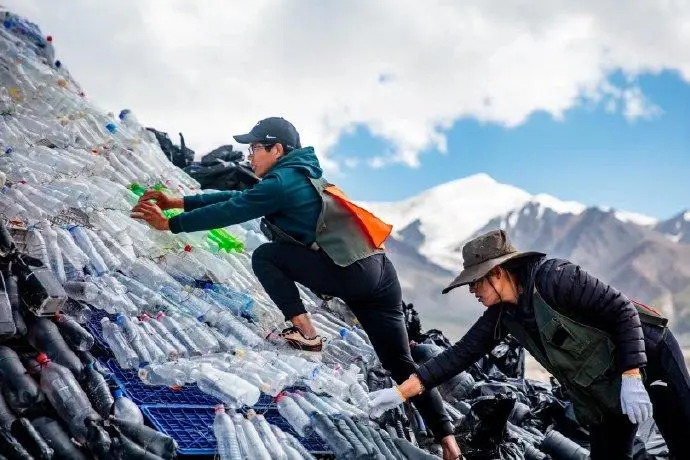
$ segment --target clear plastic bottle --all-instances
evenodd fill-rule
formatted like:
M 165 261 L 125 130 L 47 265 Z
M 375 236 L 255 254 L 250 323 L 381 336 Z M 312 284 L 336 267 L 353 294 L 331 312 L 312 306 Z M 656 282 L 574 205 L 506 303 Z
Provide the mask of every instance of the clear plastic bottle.
M 307 415 L 289 395 L 282 394 L 277 397 L 277 407 L 280 414 L 292 427 L 302 438 L 311 431 L 309 418 Z
M 271 456 L 255 427 L 250 421 L 245 418 L 242 418 L 243 427 L 249 450 L 252 453 L 250 458 L 260 460 L 271 460 Z
M 147 314 L 143 313 L 139 318 L 153 328 L 159 335 L 173 346 L 177 352 L 179 358 L 188 357 L 190 356 L 189 349 L 173 335 L 164 324 L 157 320 L 150 318 Z
M 156 320 L 164 324 L 167 329 L 182 343 L 187 350 L 190 356 L 203 354 L 203 352 L 194 340 L 188 336 L 178 322 L 173 318 L 166 316 L 164 312 L 159 312 L 156 316 Z
M 154 362 L 150 352 L 143 340 L 139 330 L 141 330 L 137 325 L 132 322 L 131 318 L 121 313 L 116 315 L 114 321 L 120 328 L 123 332 L 130 346 L 138 355 L 140 365 L 145 365 Z
M 192 370 L 191 377 L 197 384 L 201 390 L 221 400 L 231 407 L 239 407 L 243 404 L 249 406 L 253 406 L 258 402 L 260 395 L 258 388 L 234 374 L 217 369 L 209 364 L 203 363 L 196 369 Z
M 165 363 L 160 364 L 150 364 L 139 368 L 138 373 L 139 378 L 147 385 L 162 385 L 170 387 L 181 387 L 185 385 L 186 381 L 186 374 L 181 370 Z
M 160 335 L 156 329 L 150 324 L 150 317 L 147 315 L 142 315 L 138 324 L 145 334 L 149 336 L 150 338 L 164 354 L 165 360 L 173 361 L 178 359 L 179 353 L 173 345 Z
M 112 412 L 116 418 L 140 424 L 144 424 L 144 418 L 138 406 L 130 399 L 124 396 L 123 390 L 117 389 L 114 393 L 114 402 Z
M 42 261 L 45 267 L 51 268 L 49 257 L 45 240 L 39 229 L 31 226 L 27 231 L 25 238 L 26 252 L 30 256 Z
M 204 354 L 217 352 L 220 348 L 218 341 L 208 330 L 208 328 L 205 324 L 201 323 L 195 319 L 185 315 L 173 314 L 172 316 L 180 325 L 188 336 L 197 344 Z
M 69 228 L 69 230 L 73 237 L 77 245 L 89 258 L 89 262 L 98 276 L 108 272 L 108 266 L 96 249 L 84 228 L 79 226 L 73 226 Z
M 131 368 L 135 369 L 139 367 L 140 362 L 137 353 L 130 347 L 129 342 L 120 328 L 115 324 L 111 322 L 109 318 L 105 317 L 101 320 L 103 338 L 109 346 L 121 368 L 126 369 Z
M 78 440 L 83 442 L 86 437 L 86 427 L 84 423 L 85 418 L 91 414 L 97 415 L 90 403 L 88 398 L 71 372 L 64 367 L 52 362 L 45 354 L 39 354 L 37 361 L 40 366 L 40 387 L 58 414 L 66 424 L 73 436 Z
M 234 423 L 229 415 L 227 414 L 223 405 L 217 405 L 215 408 L 215 415 L 213 427 L 214 434 L 217 441 L 217 454 L 221 460 L 243 460 L 238 441 Z
M 247 413 L 247 418 L 254 426 L 259 435 L 260 439 L 262 439 L 266 449 L 271 459 L 276 460 L 288 460 L 287 456 L 275 436 L 269 424 L 262 414 L 258 414 L 251 408 Z
M 57 234 L 50 224 L 47 220 L 42 220 L 39 224 L 39 226 L 46 242 L 46 245 L 51 267 L 57 279 L 63 284 L 66 280 L 66 276 L 64 268 L 62 252 L 58 244 Z

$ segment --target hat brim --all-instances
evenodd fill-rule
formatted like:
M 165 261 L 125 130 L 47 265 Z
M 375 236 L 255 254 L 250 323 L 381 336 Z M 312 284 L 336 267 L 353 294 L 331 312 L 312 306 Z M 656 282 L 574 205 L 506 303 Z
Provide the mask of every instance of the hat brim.
M 266 139 L 253 135 L 252 133 L 246 133 L 248 134 L 237 135 L 233 136 L 234 140 L 239 143 L 242 144 L 248 144 L 265 141 L 264 140 Z
M 529 251 L 527 252 L 517 252 L 505 255 L 497 258 L 491 259 L 479 264 L 465 268 L 460 273 L 447 287 L 442 290 L 442 294 L 446 294 L 455 288 L 471 283 L 480 279 L 486 275 L 491 269 L 508 261 L 520 258 L 532 256 L 543 256 L 546 254 L 535 251 Z

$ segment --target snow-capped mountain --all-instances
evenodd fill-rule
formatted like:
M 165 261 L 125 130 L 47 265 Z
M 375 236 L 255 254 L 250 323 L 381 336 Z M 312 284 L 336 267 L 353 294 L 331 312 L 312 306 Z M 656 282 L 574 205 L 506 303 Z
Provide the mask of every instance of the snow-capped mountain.
M 398 202 L 367 202 L 362 205 L 393 225 L 396 238 L 418 249 L 419 253 L 434 263 L 448 270 L 455 271 L 462 264 L 461 249 L 463 243 L 477 232 L 489 224 L 495 226 L 502 222 L 501 228 L 508 228 L 522 216 L 533 216 L 536 225 L 541 220 L 541 224 L 562 220 L 562 216 L 578 216 L 588 208 L 581 203 L 561 200 L 546 194 L 532 195 L 522 189 L 498 182 L 486 174 L 477 174 L 434 187 L 414 197 Z M 656 222 L 653 218 L 623 211 L 599 208 L 601 212 L 623 223 L 650 226 Z
M 516 187 L 499 183 L 483 173 L 444 184 L 398 203 L 363 203 L 367 208 L 394 225 L 394 236 L 387 248 L 401 279 L 405 298 L 416 303 L 426 327 L 438 327 L 457 338 L 482 310 L 464 288 L 445 296 L 439 293 L 459 271 L 462 261 L 462 247 L 467 240 L 487 231 L 499 228 L 505 229 L 518 249 L 543 251 L 551 257 L 565 258 L 581 265 L 589 272 L 614 286 L 631 297 L 659 308 L 671 318 L 679 331 L 690 332 L 690 243 L 690 212 L 684 212 L 673 218 L 659 223 L 651 217 L 604 207 L 588 207 L 580 203 L 561 200 L 546 194 L 532 195 Z
M 661 222 L 656 225 L 656 230 L 664 234 L 673 242 L 690 244 L 690 210 L 682 212 L 669 220 Z

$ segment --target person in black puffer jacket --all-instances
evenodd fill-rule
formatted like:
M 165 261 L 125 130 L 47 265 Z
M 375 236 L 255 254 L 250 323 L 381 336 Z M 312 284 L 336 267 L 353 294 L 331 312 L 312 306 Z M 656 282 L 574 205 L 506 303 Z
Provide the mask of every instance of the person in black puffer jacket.
M 678 342 L 666 325 L 666 319 L 651 308 L 632 301 L 620 292 L 569 261 L 550 258 L 539 252 L 519 252 L 513 247 L 504 231 L 498 230 L 482 235 L 463 246 L 463 271 L 442 293 L 465 284 L 487 309 L 461 340 L 439 355 L 421 365 L 416 373 L 398 387 L 372 392 L 370 398 L 374 416 L 444 382 L 466 369 L 488 352 L 509 332 L 567 389 L 580 423 L 589 428 L 591 459 L 632 459 L 632 448 L 637 426 L 652 416 L 666 441 L 673 458 L 686 458 L 690 449 L 690 377 Z

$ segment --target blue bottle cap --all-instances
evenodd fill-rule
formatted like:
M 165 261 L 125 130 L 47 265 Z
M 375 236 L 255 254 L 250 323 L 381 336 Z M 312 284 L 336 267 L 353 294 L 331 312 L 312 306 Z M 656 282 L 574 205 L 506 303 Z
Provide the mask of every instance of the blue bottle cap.
M 346 338 L 345 337 L 349 332 L 347 328 L 343 327 L 340 330 L 340 334 L 342 338 Z
M 115 133 L 117 129 L 117 126 L 113 123 L 109 123 L 104 127 L 111 133 Z
M 123 391 L 120 389 L 116 389 L 113 394 L 114 398 L 114 399 L 118 399 L 124 396 Z

